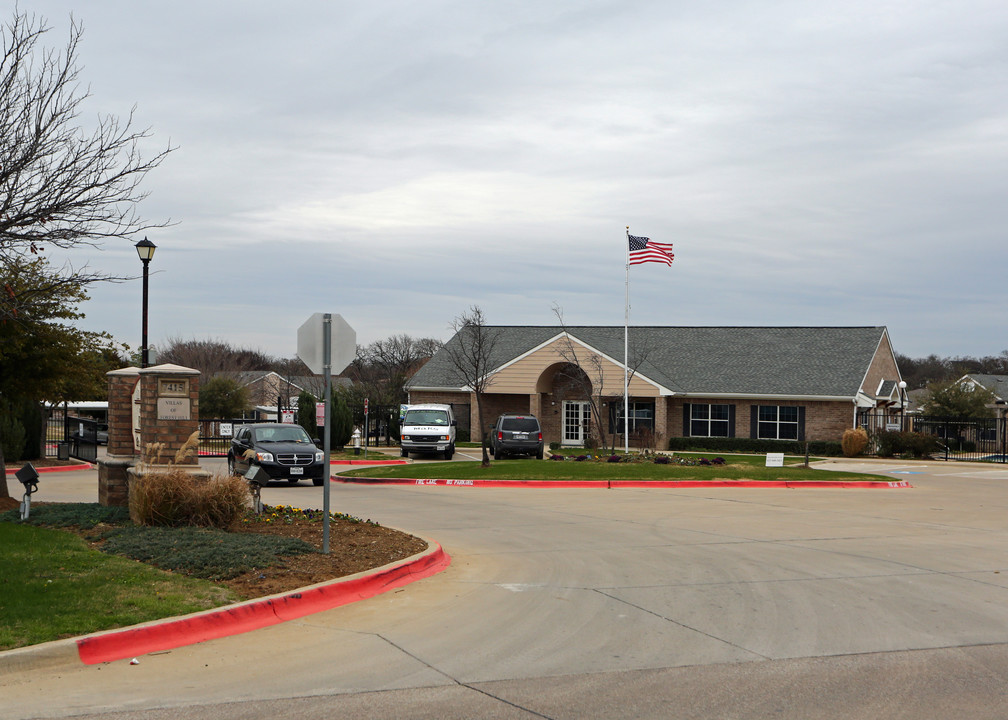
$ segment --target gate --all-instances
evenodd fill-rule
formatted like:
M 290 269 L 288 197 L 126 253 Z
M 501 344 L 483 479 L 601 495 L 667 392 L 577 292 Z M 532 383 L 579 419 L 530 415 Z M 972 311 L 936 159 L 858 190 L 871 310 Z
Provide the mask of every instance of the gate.
M 925 417 L 914 420 L 914 431 L 938 437 L 944 460 L 966 460 L 1008 463 L 1008 448 L 1006 434 L 1006 418 L 939 418 Z
M 237 427 L 244 424 L 270 422 L 251 418 L 225 419 L 199 419 L 199 426 L 200 431 L 199 440 L 199 457 L 226 457 L 231 446 L 231 440 Z
M 93 463 L 97 462 L 97 448 L 100 443 L 108 443 L 107 427 L 100 429 L 98 421 L 88 418 L 75 417 L 67 415 L 64 421 L 64 442 L 68 444 L 69 456 L 86 462 Z
M 901 416 L 879 411 L 869 411 L 858 414 L 858 425 L 866 430 L 870 437 L 877 438 L 880 433 L 908 431 L 931 436 L 937 439 L 940 451 L 932 455 L 933 459 L 978 461 L 1008 463 L 1008 436 L 1005 417 L 993 418 L 961 418 L 922 416 Z M 878 442 L 869 444 L 868 451 L 874 453 L 878 446 Z

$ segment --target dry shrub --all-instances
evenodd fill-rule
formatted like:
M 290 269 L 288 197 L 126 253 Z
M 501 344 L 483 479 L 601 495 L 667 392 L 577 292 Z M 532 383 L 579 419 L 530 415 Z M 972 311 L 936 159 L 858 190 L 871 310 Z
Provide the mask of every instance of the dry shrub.
M 867 446 L 869 441 L 866 431 L 862 428 L 848 429 L 844 431 L 841 443 L 842 450 L 845 457 L 854 457 L 862 454 Z
M 216 475 L 206 480 L 196 477 L 177 467 L 169 467 L 163 471 L 143 473 L 131 486 L 129 499 L 131 519 L 143 525 L 169 526 L 173 527 L 188 526 L 211 527 L 226 529 L 236 524 L 249 506 L 250 496 L 248 487 L 243 478 L 235 476 Z
M 188 438 L 176 453 L 174 460 L 175 464 L 182 464 L 196 457 L 198 451 L 200 430 L 196 429 Z

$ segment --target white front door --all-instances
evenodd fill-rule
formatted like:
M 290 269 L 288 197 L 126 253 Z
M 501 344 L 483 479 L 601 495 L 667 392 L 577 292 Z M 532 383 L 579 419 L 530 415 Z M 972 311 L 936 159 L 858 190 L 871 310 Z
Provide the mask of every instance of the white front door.
M 590 409 L 590 402 L 575 402 L 563 401 L 563 434 L 562 445 L 581 446 L 589 435 Z

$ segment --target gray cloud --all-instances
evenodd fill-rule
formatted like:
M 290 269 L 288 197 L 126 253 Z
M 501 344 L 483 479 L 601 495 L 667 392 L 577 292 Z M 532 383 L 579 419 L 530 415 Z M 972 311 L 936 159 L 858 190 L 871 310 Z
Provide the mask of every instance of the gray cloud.
M 620 324 L 623 317 L 624 227 L 676 245 L 676 265 L 631 268 L 632 322 L 643 324 L 887 324 L 898 352 L 993 355 L 1008 347 L 998 308 L 1005 304 L 1004 191 L 1008 161 L 1007 7 L 990 1 L 954 3 L 856 2 L 833 6 L 804 2 L 740 3 L 629 2 L 391 3 L 175 3 L 154 8 L 106 1 L 76 11 L 86 28 L 82 56 L 96 111 L 124 113 L 136 102 L 139 122 L 181 146 L 150 181 L 144 214 L 181 221 L 152 238 L 160 247 L 152 292 L 152 336 L 218 336 L 280 354 L 293 354 L 296 328 L 312 311 L 340 312 L 364 342 L 398 332 L 446 337 L 451 319 L 474 302 L 498 323 L 551 323 L 556 301 L 570 322 Z M 125 284 L 95 290 L 86 321 L 136 345 L 136 286 Z M 130 248 L 110 248 L 85 259 L 115 270 L 138 264 Z M 33 2 L 62 36 L 72 2 Z

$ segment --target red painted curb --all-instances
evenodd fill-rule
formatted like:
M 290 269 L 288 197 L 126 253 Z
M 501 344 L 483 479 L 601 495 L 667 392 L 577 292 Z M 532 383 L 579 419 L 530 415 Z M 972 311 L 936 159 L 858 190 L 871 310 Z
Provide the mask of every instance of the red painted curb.
M 333 477 L 332 481 L 342 483 L 468 487 L 587 488 L 603 489 L 622 488 L 690 488 L 731 487 L 762 488 L 788 488 L 792 489 L 813 487 L 822 488 L 913 488 L 907 481 L 760 481 L 738 480 L 686 481 L 643 481 L 627 480 L 599 481 L 529 481 L 495 480 L 427 479 L 345 477 Z
M 82 463 L 77 465 L 57 466 L 52 466 L 36 467 L 36 471 L 40 473 L 53 472 L 70 471 L 89 470 L 94 467 L 88 463 Z M 6 475 L 14 475 L 19 468 L 14 470 L 7 470 Z
M 451 559 L 438 543 L 429 540 L 430 548 L 419 556 L 372 572 L 309 587 L 293 593 L 265 598 L 162 622 L 84 637 L 76 641 L 80 660 L 86 664 L 98 664 L 242 633 L 369 598 L 443 571 L 450 565 Z
M 364 460 L 330 460 L 331 465 L 399 465 L 407 464 L 407 460 L 397 459 L 393 459 L 391 460 L 378 460 L 374 461 Z

